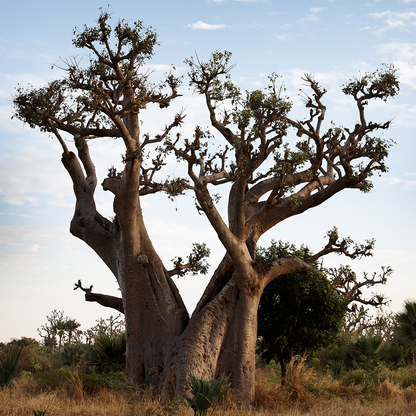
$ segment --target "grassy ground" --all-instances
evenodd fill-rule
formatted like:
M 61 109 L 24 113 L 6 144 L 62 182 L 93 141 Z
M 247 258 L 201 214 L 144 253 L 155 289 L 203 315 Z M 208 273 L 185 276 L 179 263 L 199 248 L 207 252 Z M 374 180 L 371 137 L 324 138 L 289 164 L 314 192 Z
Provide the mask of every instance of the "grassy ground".
M 215 415 L 224 416 L 269 416 L 273 415 L 290 416 L 304 415 L 329 416 L 351 416 L 416 415 L 416 368 L 413 367 L 392 371 L 382 367 L 371 373 L 355 372 L 336 380 L 328 375 L 316 375 L 313 369 L 307 368 L 300 357 L 288 367 L 288 385 L 282 388 L 275 370 L 269 368 L 257 369 L 255 399 L 250 409 L 241 410 L 234 405 L 232 399 L 232 392 L 222 405 L 215 410 Z M 45 381 L 26 372 L 18 377 L 13 388 L 0 390 L 0 415 L 20 416 L 25 415 L 34 415 L 34 410 L 46 411 L 46 416 L 81 416 L 94 415 L 149 416 L 193 416 L 193 411 L 182 402 L 176 399 L 170 401 L 140 389 L 123 387 L 116 378 L 113 386 L 102 384 L 94 388 L 87 384 L 88 380 L 75 371 L 65 373 L 68 377 L 59 379 L 49 372 L 51 384 L 45 384 Z

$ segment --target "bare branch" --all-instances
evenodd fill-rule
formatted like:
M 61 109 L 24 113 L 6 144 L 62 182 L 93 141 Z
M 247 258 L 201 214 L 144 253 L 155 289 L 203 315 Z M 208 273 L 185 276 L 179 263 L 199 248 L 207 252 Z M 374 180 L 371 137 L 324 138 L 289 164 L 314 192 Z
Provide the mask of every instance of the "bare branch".
M 103 306 L 115 309 L 120 312 L 124 314 L 124 311 L 122 299 L 113 296 L 95 293 L 92 292 L 93 285 L 88 288 L 82 288 L 82 284 L 80 279 L 75 285 L 74 290 L 78 289 L 78 288 L 85 292 L 85 300 L 89 302 L 96 302 Z

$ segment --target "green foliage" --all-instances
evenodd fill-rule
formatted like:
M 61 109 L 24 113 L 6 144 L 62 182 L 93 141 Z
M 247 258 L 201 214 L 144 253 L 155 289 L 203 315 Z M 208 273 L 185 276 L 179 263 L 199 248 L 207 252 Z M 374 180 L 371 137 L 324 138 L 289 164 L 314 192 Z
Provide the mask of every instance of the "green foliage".
M 383 358 L 381 359 L 392 368 L 405 367 L 406 363 L 407 352 L 405 348 L 397 343 L 391 344 L 387 344 L 383 343 L 379 351 L 379 355 Z
M 289 360 L 293 354 L 302 354 L 307 351 L 312 351 L 333 341 L 341 326 L 343 317 L 346 310 L 346 300 L 335 292 L 330 286 L 325 277 L 324 271 L 315 264 L 307 274 L 294 274 L 279 276 L 266 287 L 260 300 L 258 318 L 258 333 L 260 340 L 258 347 L 258 353 L 267 361 L 277 356 L 280 362 L 284 360 Z M 302 248 L 298 249 L 292 245 L 273 242 L 269 248 L 258 248 L 258 256 L 264 264 L 284 257 L 298 256 L 303 257 L 306 251 Z
M 89 345 L 82 344 L 78 343 L 80 344 L 66 345 L 63 350 L 60 357 L 63 365 L 68 366 L 72 366 L 78 363 L 87 356 L 90 349 Z
M 66 96 L 65 89 L 66 85 L 66 81 L 62 80 L 56 80 L 41 88 L 35 88 L 30 85 L 26 88 L 19 86 L 16 90 L 16 95 L 14 99 L 15 109 L 16 110 L 14 116 L 28 124 L 32 128 L 39 127 L 41 131 L 51 132 L 57 126 L 49 121 L 48 114 L 56 118 L 63 117 L 66 109 L 70 114 L 70 110 L 65 107 L 64 103 Z
M 148 102 L 159 102 L 162 109 L 170 99 L 161 93 L 163 86 L 175 89 L 181 81 L 169 74 L 160 86 L 151 85 L 148 81 L 149 74 L 144 74 L 137 70 L 145 61 L 153 56 L 157 40 L 156 32 L 149 28 L 145 28 L 140 20 L 130 26 L 122 20 L 112 29 L 108 23 L 111 15 L 106 12 L 102 12 L 95 27 L 84 27 L 82 31 L 74 30 L 73 45 L 78 48 L 86 49 L 91 53 L 88 66 L 82 68 L 76 58 L 64 62 L 66 75 L 65 79 L 52 81 L 46 87 L 36 88 L 30 85 L 26 88 L 18 87 L 13 101 L 15 106 L 14 116 L 26 123 L 32 128 L 38 127 L 43 131 L 55 133 L 65 125 L 64 130 L 74 133 L 79 129 L 92 128 L 114 128 L 114 122 L 107 115 L 110 100 L 121 117 L 124 110 L 128 112 L 145 108 Z M 134 108 L 122 109 L 123 89 L 128 83 L 136 98 L 133 104 Z M 78 148 L 87 144 L 83 138 L 76 144 Z M 114 88 L 114 81 L 124 84 Z M 141 157 L 139 148 L 135 157 Z
M 414 366 L 408 366 L 400 368 L 393 374 L 392 380 L 398 384 L 404 389 L 410 386 L 416 386 L 416 367 Z
M 27 371 L 25 372 L 33 373 L 41 371 L 47 371 L 51 368 L 51 363 L 47 359 L 42 350 L 43 355 L 36 352 L 39 348 L 32 349 L 32 347 L 22 347 L 20 357 L 18 365 L 18 372 Z
M 122 389 L 125 385 L 125 376 L 123 372 L 109 372 L 104 374 L 92 374 L 78 373 L 79 377 L 82 382 L 83 390 L 89 394 L 94 394 L 103 389 Z M 71 378 L 71 373 L 68 369 L 63 368 L 48 372 L 41 372 L 34 375 L 33 378 L 35 385 L 36 391 L 55 391 L 64 388 Z
M 84 27 L 83 31 L 74 30 L 75 37 L 73 41 L 73 45 L 78 48 L 91 48 L 95 42 L 105 47 L 109 39 L 113 33 L 120 50 L 110 51 L 115 56 L 120 57 L 133 52 L 137 54 L 139 60 L 152 58 L 154 46 L 157 44 L 156 33 L 150 29 L 145 29 L 141 21 L 134 22 L 132 27 L 126 24 L 124 20 L 120 20 L 113 31 L 107 23 L 110 16 L 107 12 L 102 12 L 98 20 L 98 25 L 92 28 Z M 130 47 L 127 51 L 122 48 L 127 45 Z M 103 51 L 103 55 L 108 57 L 108 52 Z
M 47 410 L 46 408 L 44 411 L 40 410 L 37 410 L 33 409 L 34 415 L 35 416 L 44 416 L 46 414 Z
M 384 64 L 382 69 L 377 70 L 372 73 L 366 73 L 360 78 L 354 78 L 344 85 L 342 91 L 347 95 L 351 95 L 356 98 L 360 98 L 367 100 L 372 97 L 381 99 L 386 101 L 388 97 L 393 97 L 398 94 L 400 84 L 397 78 L 397 69 L 392 65 Z
M 396 315 L 397 326 L 394 334 L 396 341 L 403 345 L 407 349 L 413 354 L 416 353 L 416 302 L 406 301 L 404 305 L 404 310 Z
M 187 263 L 183 265 L 183 261 L 182 257 L 176 257 L 172 260 L 175 267 L 175 271 L 178 276 L 182 276 L 188 273 L 195 276 L 200 273 L 204 275 L 208 273 L 209 263 L 205 260 L 210 254 L 210 250 L 205 243 L 193 243 L 191 253 L 187 257 Z
M 210 408 L 212 408 L 211 414 L 213 414 L 216 406 L 228 390 L 230 385 L 228 382 L 229 376 L 225 376 L 218 380 L 212 380 L 210 381 L 206 380 L 202 377 L 200 378 L 196 376 L 194 372 L 190 372 L 188 376 L 191 388 L 192 398 L 188 398 L 186 399 L 193 410 L 195 415 L 206 416 Z
M 316 352 L 316 356 L 320 361 L 320 369 L 323 370 L 328 367 L 335 378 L 339 378 L 347 372 L 360 369 L 364 371 L 372 372 L 380 365 L 386 366 L 392 370 L 404 366 L 405 362 L 406 353 L 405 349 L 397 344 L 393 344 L 382 341 L 381 337 L 375 337 L 369 336 L 353 337 L 349 334 L 344 333 L 338 337 L 333 344 Z
M 343 383 L 348 386 L 352 384 L 357 385 L 362 385 L 365 391 L 374 388 L 374 381 L 370 372 L 360 368 L 358 369 L 349 371 L 344 373 L 342 380 Z
M 13 385 L 13 381 L 17 372 L 19 362 L 21 353 L 21 348 L 11 347 L 5 347 L 0 353 L 0 388 L 3 389 L 7 387 L 11 388 Z
M 36 384 L 36 391 L 52 391 L 56 390 L 61 389 L 64 385 L 69 376 L 69 372 L 64 369 L 60 369 L 47 372 L 41 372 L 34 374 L 33 378 Z
M 13 339 L 9 342 L 6 344 L 9 346 L 28 347 L 28 346 L 35 347 L 39 346 L 39 342 L 32 338 L 28 338 L 23 336 L 19 339 Z
M 110 372 L 122 370 L 125 366 L 126 338 L 125 333 L 111 337 L 104 334 L 100 335 L 95 339 L 95 343 L 91 346 L 88 355 L 90 362 L 90 364 L 94 366 L 98 372 Z
M 172 400 L 168 401 L 164 406 L 162 410 L 155 415 L 158 416 L 173 416 L 177 415 L 183 411 L 183 407 L 188 405 L 187 401 L 182 398 L 178 397 L 177 397 Z

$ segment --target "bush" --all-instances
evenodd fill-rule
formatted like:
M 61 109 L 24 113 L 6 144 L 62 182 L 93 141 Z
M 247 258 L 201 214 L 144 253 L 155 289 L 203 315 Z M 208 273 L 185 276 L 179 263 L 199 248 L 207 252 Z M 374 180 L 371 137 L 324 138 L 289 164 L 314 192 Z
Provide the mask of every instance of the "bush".
M 101 335 L 96 338 L 94 345 L 90 346 L 88 356 L 91 365 L 95 367 L 98 372 L 111 372 L 124 370 L 125 366 L 126 338 L 124 334 L 111 337 L 107 335 Z
M 352 370 L 345 372 L 342 376 L 342 382 L 347 386 L 355 385 L 356 386 L 362 386 L 364 392 L 374 389 L 374 381 L 371 373 L 365 370 L 360 368 L 361 369 Z
M 12 387 L 14 378 L 18 370 L 18 365 L 20 358 L 21 352 L 21 348 L 13 347 L 5 347 L 0 353 L 0 388 L 2 389 L 5 387 Z
M 61 358 L 63 366 L 74 366 L 80 363 L 84 359 L 86 358 L 90 349 L 90 345 L 80 344 L 74 344 L 70 345 L 66 345 L 61 353 Z
M 36 384 L 36 390 L 39 392 L 47 392 L 62 389 L 65 383 L 69 377 L 69 372 L 63 369 L 53 370 L 55 371 L 36 373 L 34 376 L 34 380 Z
M 410 366 L 412 367 L 406 367 L 400 368 L 396 371 L 395 371 L 393 379 L 398 384 L 404 389 L 411 386 L 416 386 L 416 367 Z
M 320 370 L 322 371 L 326 368 L 331 369 L 333 376 L 337 378 L 345 371 L 360 369 L 364 369 L 370 371 L 381 364 L 385 364 L 391 369 L 399 368 L 405 365 L 406 352 L 404 348 L 397 344 L 389 344 L 383 341 L 378 337 L 353 337 L 349 334 L 342 334 L 333 345 L 318 351 L 314 356 L 321 361 Z
M 79 385 L 82 385 L 83 392 L 90 394 L 94 394 L 104 389 L 114 389 L 121 390 L 125 385 L 125 376 L 123 372 L 118 372 L 102 374 L 87 374 L 75 372 L 75 373 L 66 369 L 60 369 L 44 373 L 39 373 L 34 375 L 34 380 L 36 385 L 35 390 L 38 392 L 48 392 L 65 389 L 74 385 L 74 381 L 79 381 Z
M 50 369 L 51 365 L 47 359 L 43 357 L 38 355 L 31 347 L 24 347 L 21 351 L 21 355 L 18 367 L 19 372 L 25 371 L 26 372 L 31 372 L 31 373 L 48 371 Z

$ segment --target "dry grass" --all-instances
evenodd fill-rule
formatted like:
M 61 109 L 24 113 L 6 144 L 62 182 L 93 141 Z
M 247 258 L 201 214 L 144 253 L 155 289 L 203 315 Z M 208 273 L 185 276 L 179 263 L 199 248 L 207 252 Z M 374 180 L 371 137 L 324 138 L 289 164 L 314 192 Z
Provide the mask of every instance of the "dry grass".
M 84 394 L 83 383 L 79 376 L 78 371 L 72 371 L 74 372 L 70 372 L 70 376 L 67 382 L 66 383 L 66 388 L 67 386 L 69 396 L 73 398 L 74 400 L 78 402 L 82 402 L 84 399 Z
M 220 416 L 364 416 L 416 415 L 416 387 L 412 385 L 404 389 L 397 383 L 387 380 L 380 382 L 372 392 L 364 393 L 363 386 L 354 385 L 347 386 L 340 381 L 335 381 L 329 377 L 317 376 L 305 366 L 304 357 L 295 357 L 289 365 L 287 386 L 282 386 L 272 376 L 269 370 L 259 369 L 256 373 L 255 399 L 251 409 L 241 410 L 232 402 L 232 393 L 225 402 L 217 408 L 214 414 Z M 0 391 L 0 415 L 14 416 L 33 415 L 33 410 L 47 410 L 46 416 L 87 416 L 92 415 L 145 416 L 193 416 L 193 411 L 177 401 L 168 401 L 136 389 L 122 390 L 100 389 L 93 395 L 87 394 L 78 372 L 74 371 L 70 375 L 63 388 L 47 393 L 36 393 L 34 378 L 28 375 L 19 377 L 16 387 L 11 391 Z

